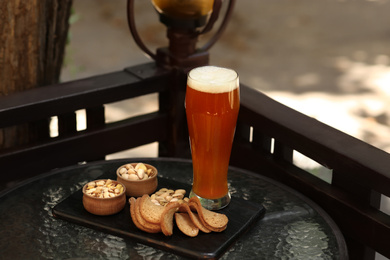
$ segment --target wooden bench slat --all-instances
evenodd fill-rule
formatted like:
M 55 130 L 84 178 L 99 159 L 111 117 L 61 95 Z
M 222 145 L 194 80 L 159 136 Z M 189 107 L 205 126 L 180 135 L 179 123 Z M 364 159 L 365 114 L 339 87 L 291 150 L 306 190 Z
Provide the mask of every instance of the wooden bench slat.
M 162 71 L 157 74 L 146 71 L 153 70 L 154 66 L 143 67 L 148 78 L 141 78 L 137 75 L 132 74 L 128 70 L 109 73 L 84 79 L 41 87 L 3 97 L 1 97 L 0 108 L 0 128 L 36 120 L 62 114 L 80 109 L 94 107 L 113 102 L 144 95 L 152 93 L 162 92 L 167 90 L 168 85 L 164 83 L 170 75 L 167 71 Z
M 84 161 L 91 161 L 109 154 L 136 147 L 144 144 L 161 141 L 166 139 L 168 135 L 167 130 L 167 115 L 159 112 L 149 114 L 110 124 L 98 129 L 81 131 L 73 135 L 57 138 L 37 144 L 30 145 L 16 150 L 4 150 L 0 152 L 1 177 L 2 181 L 9 181 L 18 178 L 20 179 L 33 176 L 40 173 L 56 168 L 78 163 Z

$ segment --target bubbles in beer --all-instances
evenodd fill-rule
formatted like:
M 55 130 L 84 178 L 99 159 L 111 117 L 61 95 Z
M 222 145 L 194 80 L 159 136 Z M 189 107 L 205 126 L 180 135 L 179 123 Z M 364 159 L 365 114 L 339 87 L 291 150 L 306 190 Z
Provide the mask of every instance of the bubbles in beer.
M 233 70 L 225 68 L 213 66 L 202 66 L 194 69 L 190 71 L 187 83 L 190 87 L 199 91 L 211 93 L 221 93 L 228 92 L 233 90 L 239 86 L 239 78 L 236 72 Z

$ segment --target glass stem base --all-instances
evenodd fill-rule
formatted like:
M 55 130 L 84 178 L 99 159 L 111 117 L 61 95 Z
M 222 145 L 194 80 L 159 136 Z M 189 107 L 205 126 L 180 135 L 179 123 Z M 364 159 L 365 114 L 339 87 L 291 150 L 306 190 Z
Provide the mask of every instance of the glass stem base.
M 203 207 L 209 210 L 217 210 L 221 209 L 225 207 L 230 203 L 231 197 L 230 192 L 229 192 L 224 196 L 220 198 L 216 199 L 211 199 L 203 198 L 198 195 L 191 190 L 189 197 L 190 198 L 194 196 L 197 196 L 199 199 Z

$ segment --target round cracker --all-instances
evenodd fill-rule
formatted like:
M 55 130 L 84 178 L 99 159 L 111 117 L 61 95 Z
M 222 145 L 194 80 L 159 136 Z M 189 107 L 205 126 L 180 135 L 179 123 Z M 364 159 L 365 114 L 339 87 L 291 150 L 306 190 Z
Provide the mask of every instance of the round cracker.
M 161 216 L 164 211 L 165 207 L 163 206 L 154 204 L 151 200 L 148 194 L 146 194 L 141 197 L 140 202 L 140 211 L 142 218 L 146 220 L 148 222 L 156 224 L 160 224 Z
M 199 232 L 199 228 L 194 224 L 190 217 L 188 213 L 175 213 L 175 221 L 179 229 L 180 230 L 186 235 L 191 237 L 195 237 L 197 236 Z
M 203 225 L 205 226 L 212 231 L 216 232 L 220 232 L 226 229 L 228 221 L 228 217 L 224 214 L 219 213 L 211 211 L 206 209 L 202 206 L 198 197 L 194 196 L 189 201 L 189 207 L 192 209 L 196 209 L 196 210 Z
M 174 215 L 178 210 L 180 206 L 181 205 L 177 202 L 172 202 L 166 205 L 165 208 L 165 209 L 161 216 L 161 220 L 160 223 L 162 232 L 167 236 L 171 236 L 173 233 L 173 217 Z

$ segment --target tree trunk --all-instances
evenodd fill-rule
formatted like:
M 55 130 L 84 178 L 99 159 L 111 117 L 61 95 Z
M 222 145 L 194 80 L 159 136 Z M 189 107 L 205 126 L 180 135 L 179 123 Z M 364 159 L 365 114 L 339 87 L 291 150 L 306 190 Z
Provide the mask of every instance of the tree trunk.
M 29 89 L 58 82 L 62 65 L 67 35 L 69 26 L 68 22 L 72 3 L 72 0 L 2 0 L 0 3 L 0 102 L 2 96 Z M 6 148 L 26 143 L 36 139 L 44 138 L 49 136 L 49 119 L 27 125 L 9 127 L 4 129 L 0 129 L 0 148 Z

